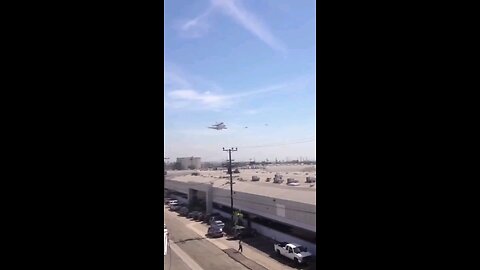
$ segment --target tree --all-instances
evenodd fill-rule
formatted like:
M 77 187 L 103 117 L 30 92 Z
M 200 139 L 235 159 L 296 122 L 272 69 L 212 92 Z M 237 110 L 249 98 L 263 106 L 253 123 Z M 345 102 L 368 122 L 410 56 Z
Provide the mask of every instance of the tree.
M 234 214 L 235 219 L 234 220 L 234 225 L 238 225 L 237 224 L 239 220 L 239 219 L 243 218 L 243 214 L 239 211 L 235 211 Z

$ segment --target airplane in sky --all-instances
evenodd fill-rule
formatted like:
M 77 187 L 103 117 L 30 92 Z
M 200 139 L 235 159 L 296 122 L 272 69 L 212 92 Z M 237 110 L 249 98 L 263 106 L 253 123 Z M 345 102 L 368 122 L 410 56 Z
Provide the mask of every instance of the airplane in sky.
M 220 123 L 218 123 L 213 125 L 207 128 L 214 129 L 218 130 L 227 129 L 226 125 L 222 122 Z

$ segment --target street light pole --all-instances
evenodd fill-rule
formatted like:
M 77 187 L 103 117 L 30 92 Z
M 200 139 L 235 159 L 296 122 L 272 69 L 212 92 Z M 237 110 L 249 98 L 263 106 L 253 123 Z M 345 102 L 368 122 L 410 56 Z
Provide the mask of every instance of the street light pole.
M 233 227 L 233 218 L 234 214 L 233 207 L 233 185 L 232 166 L 231 153 L 232 151 L 236 151 L 239 149 L 231 147 L 233 148 L 227 149 L 223 148 L 222 147 L 223 151 L 228 151 L 229 155 L 229 163 L 228 172 L 230 176 L 230 184 L 231 202 L 231 223 Z

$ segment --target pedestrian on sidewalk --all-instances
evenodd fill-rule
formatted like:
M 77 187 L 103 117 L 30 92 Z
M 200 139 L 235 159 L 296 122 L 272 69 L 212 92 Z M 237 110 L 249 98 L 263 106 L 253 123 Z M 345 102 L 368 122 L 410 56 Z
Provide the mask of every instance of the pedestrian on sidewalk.
M 239 247 L 237 251 L 238 252 L 242 252 L 243 254 L 242 242 L 240 238 L 239 243 Z

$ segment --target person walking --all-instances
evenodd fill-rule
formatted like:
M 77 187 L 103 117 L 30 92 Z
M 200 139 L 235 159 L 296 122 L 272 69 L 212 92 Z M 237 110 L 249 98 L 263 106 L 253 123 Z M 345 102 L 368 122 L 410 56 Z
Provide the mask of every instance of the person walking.
M 242 242 L 240 238 L 239 243 L 239 247 L 237 251 L 238 252 L 242 252 L 243 254 Z

